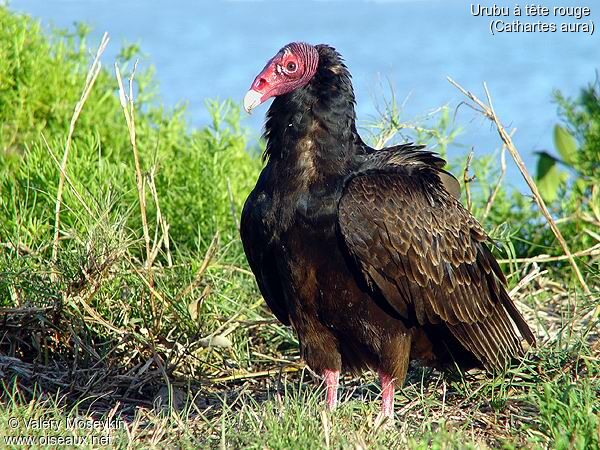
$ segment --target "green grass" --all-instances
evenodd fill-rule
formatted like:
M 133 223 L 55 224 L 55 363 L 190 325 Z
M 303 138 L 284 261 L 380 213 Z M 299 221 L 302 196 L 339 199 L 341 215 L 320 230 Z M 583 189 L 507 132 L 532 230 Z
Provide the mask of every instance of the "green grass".
M 90 438 L 76 448 L 116 447 L 120 448 L 207 447 L 236 448 L 599 448 L 600 347 L 598 315 L 593 311 L 600 300 L 598 254 L 577 259 L 593 294 L 584 295 L 565 261 L 538 263 L 514 259 L 562 254 L 546 224 L 527 199 L 501 188 L 487 215 L 484 207 L 499 178 L 495 156 L 476 157 L 471 166 L 478 178 L 469 185 L 473 195 L 473 211 L 501 244 L 496 254 L 505 260 L 511 288 L 528 275 L 530 280 L 513 295 L 541 342 L 521 365 L 494 379 L 480 373 L 446 374 L 413 366 L 406 386 L 396 396 L 397 422 L 375 427 L 379 389 L 371 375 L 344 379 L 339 410 L 324 414 L 320 384 L 299 359 L 296 339 L 289 329 L 278 324 L 264 305 L 245 260 L 236 227 L 242 205 L 262 165 L 240 122 L 239 106 L 231 102 L 206 102 L 214 121 L 202 130 L 187 126 L 183 107 L 170 110 L 157 106 L 156 85 L 149 71 L 136 74 L 135 119 L 150 244 L 156 251 L 148 263 L 132 149 L 112 70 L 102 69 L 76 125 L 66 171 L 68 178 L 62 198 L 57 259 L 52 259 L 55 205 L 62 159 L 74 106 L 79 99 L 91 60 L 85 27 L 44 35 L 35 21 L 0 8 L 0 184 L 0 370 L 1 378 L 0 447 L 8 446 L 7 436 L 31 436 L 33 447 L 54 447 L 52 439 Z M 587 250 L 598 243 L 598 222 L 591 180 L 578 197 L 565 193 L 551 208 L 573 251 Z M 385 104 L 382 119 L 371 127 L 374 141 L 409 137 L 444 151 L 458 132 L 448 119 L 447 108 L 425 122 L 407 127 L 393 101 Z M 66 419 L 112 420 L 108 429 L 85 430 Z M 132 69 L 136 47 L 124 48 L 117 63 L 127 77 Z M 32 429 L 43 420 L 57 424 L 58 429 Z M 453 160 L 454 173 L 462 172 L 465 158 Z

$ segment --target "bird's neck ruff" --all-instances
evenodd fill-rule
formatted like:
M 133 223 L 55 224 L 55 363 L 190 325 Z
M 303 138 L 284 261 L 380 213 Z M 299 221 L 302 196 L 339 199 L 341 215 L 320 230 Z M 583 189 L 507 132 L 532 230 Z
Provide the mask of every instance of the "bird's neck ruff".
M 319 63 L 314 76 L 307 84 L 287 94 L 276 97 L 268 111 L 264 135 L 267 142 L 264 158 L 272 161 L 293 158 L 300 151 L 309 152 L 314 160 L 331 161 L 340 161 L 349 159 L 354 151 L 354 143 L 359 140 L 355 124 L 355 99 L 350 75 L 340 55 L 331 47 L 324 45 L 316 45 L 319 56 Z

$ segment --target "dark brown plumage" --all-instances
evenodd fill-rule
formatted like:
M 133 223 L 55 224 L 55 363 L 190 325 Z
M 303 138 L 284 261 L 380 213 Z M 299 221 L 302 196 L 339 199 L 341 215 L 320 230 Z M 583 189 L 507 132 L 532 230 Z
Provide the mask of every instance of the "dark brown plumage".
M 421 147 L 406 144 L 376 151 L 363 143 L 355 128 L 354 96 L 348 72 L 338 53 L 329 46 L 291 43 L 268 62 L 244 100 L 247 111 L 273 96 L 266 126 L 266 165 L 242 212 L 241 235 L 248 261 L 267 304 L 282 323 L 292 325 L 299 338 L 302 354 L 310 368 L 326 377 L 328 406 L 334 407 L 338 373 L 343 369 L 357 371 L 367 368 L 379 371 L 382 383 L 382 415 L 393 415 L 393 384 L 403 383 L 410 359 L 416 358 L 430 365 L 442 367 L 455 362 L 464 366 L 481 365 L 491 371 L 502 369 L 523 352 L 521 338 L 533 344 L 535 339 L 505 290 L 505 278 L 487 246 L 487 234 L 459 201 L 458 181 L 443 169 L 445 161 Z

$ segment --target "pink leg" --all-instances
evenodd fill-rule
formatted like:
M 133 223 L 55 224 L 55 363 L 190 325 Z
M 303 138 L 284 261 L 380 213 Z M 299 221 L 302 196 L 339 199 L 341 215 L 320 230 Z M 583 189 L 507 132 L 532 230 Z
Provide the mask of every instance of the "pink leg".
M 337 404 L 337 395 L 339 375 L 340 371 L 325 369 L 323 375 L 326 387 L 326 402 L 328 410 L 334 410 Z
M 394 379 L 390 376 L 381 371 L 379 371 L 380 382 L 381 386 L 381 416 L 388 418 L 393 418 L 394 412 Z

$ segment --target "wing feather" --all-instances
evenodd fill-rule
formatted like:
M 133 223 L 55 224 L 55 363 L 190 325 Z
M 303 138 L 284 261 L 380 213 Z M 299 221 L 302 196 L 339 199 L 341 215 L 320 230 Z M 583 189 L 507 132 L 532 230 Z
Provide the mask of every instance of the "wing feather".
M 391 169 L 383 167 L 357 174 L 347 182 L 339 204 L 339 229 L 349 253 L 354 259 L 370 286 L 379 290 L 388 303 L 403 317 L 421 324 L 445 322 L 452 334 L 488 368 L 502 368 L 513 357 L 523 353 L 519 333 L 533 345 L 534 337 L 504 289 L 505 280 L 500 268 L 486 245 L 487 235 L 474 218 L 446 188 L 437 173 L 440 169 L 429 166 L 404 168 L 398 164 Z

